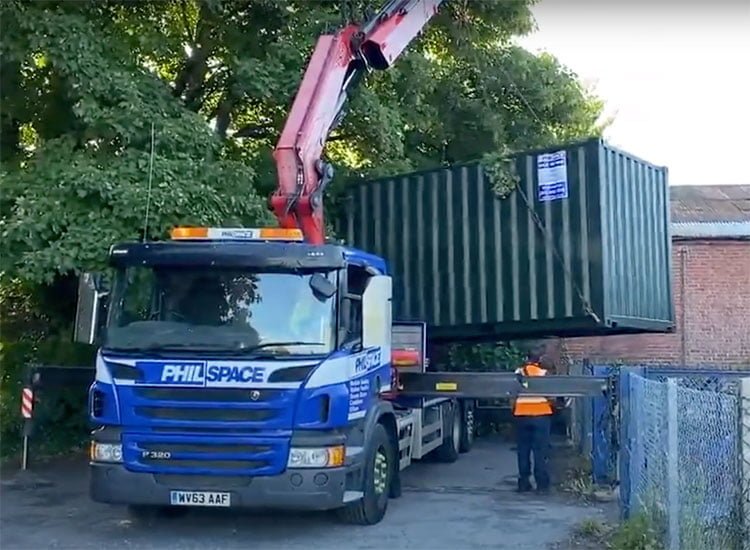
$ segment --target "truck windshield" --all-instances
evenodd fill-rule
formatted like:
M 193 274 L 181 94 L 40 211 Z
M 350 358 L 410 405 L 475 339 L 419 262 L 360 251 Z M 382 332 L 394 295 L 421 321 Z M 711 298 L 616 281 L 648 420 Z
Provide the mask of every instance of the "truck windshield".
M 335 297 L 327 298 L 313 292 L 310 283 L 313 273 L 258 272 L 253 270 L 192 267 L 160 267 L 138 266 L 120 269 L 115 275 L 104 347 L 109 349 L 138 351 L 165 350 L 250 353 L 256 349 L 264 353 L 323 354 L 330 352 L 335 344 Z M 335 285 L 335 270 L 322 274 Z

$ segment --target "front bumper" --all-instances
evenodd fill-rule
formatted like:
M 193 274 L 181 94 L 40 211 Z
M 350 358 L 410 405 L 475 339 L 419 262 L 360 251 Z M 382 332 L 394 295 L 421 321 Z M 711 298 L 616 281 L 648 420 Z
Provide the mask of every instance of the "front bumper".
M 191 483 L 191 476 L 181 476 L 171 479 L 167 476 L 159 476 L 147 473 L 130 472 L 121 464 L 90 463 L 90 497 L 97 502 L 119 504 L 154 505 L 169 505 L 171 490 L 231 492 L 231 507 L 236 508 L 270 508 L 296 510 L 328 510 L 343 507 L 347 468 L 289 470 L 276 476 L 248 478 L 234 485 L 225 484 L 221 477 L 209 478 L 197 475 Z

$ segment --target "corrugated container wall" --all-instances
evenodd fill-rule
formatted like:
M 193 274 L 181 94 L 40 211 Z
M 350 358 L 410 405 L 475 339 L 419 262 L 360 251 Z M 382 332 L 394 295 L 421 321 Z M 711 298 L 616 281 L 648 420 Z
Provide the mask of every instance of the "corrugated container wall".
M 515 164 L 520 181 L 516 190 L 505 198 L 497 198 L 480 164 L 467 164 L 372 181 L 353 187 L 342 229 L 348 243 L 386 258 L 394 280 L 394 319 L 428 321 L 432 337 L 441 340 L 489 340 L 557 335 L 574 336 L 672 330 L 674 319 L 670 280 L 671 260 L 667 172 L 595 139 L 580 144 L 516 155 Z

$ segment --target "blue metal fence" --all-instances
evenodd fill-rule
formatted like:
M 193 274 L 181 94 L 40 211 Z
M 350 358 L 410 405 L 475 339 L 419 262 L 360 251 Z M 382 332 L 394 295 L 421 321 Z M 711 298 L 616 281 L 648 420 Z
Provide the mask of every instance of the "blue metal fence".
M 633 453 L 640 448 L 639 438 L 645 437 L 635 429 L 637 421 L 647 412 L 643 408 L 649 405 L 645 400 L 640 379 L 663 383 L 674 380 L 680 388 L 678 407 L 681 421 L 686 427 L 691 424 L 694 430 L 684 429 L 680 431 L 681 445 L 688 452 L 694 452 L 697 458 L 705 448 L 728 449 L 726 441 L 731 435 L 724 433 L 738 421 L 733 419 L 737 413 L 731 400 L 721 399 L 721 395 L 738 396 L 740 379 L 750 375 L 749 371 L 723 369 L 709 366 L 697 368 L 683 368 L 656 366 L 620 366 L 619 381 L 620 456 L 619 479 L 621 503 L 624 516 L 628 516 L 633 505 L 631 491 L 634 480 L 631 480 Z M 718 426 L 714 433 L 700 432 L 700 420 L 708 414 L 722 419 L 720 430 Z M 702 457 L 716 463 L 718 455 Z M 722 457 L 721 462 L 726 463 L 735 458 Z M 661 413 L 666 417 L 666 409 Z
M 664 530 L 664 542 L 674 548 L 733 548 L 732 530 L 738 525 L 736 516 L 740 470 L 739 463 L 739 388 L 741 378 L 750 376 L 750 372 L 712 367 L 686 368 L 645 365 L 597 365 L 583 365 L 581 372 L 612 377 L 615 400 L 604 396 L 580 402 L 583 410 L 579 415 L 581 440 L 589 439 L 594 483 L 619 484 L 621 510 L 624 518 L 647 507 L 650 515 L 659 519 Z
M 622 513 L 624 517 L 628 517 L 632 506 L 631 490 L 632 486 L 631 467 L 634 452 L 638 450 L 637 440 L 640 435 L 635 429 L 635 421 L 644 414 L 642 388 L 634 380 L 645 379 L 663 383 L 674 379 L 681 389 L 700 391 L 729 395 L 737 395 L 741 378 L 750 376 L 750 371 L 725 369 L 710 365 L 688 368 L 658 365 L 623 365 L 593 364 L 585 362 L 574 368 L 576 373 L 612 377 L 615 395 L 584 399 L 579 400 L 575 421 L 578 431 L 576 435 L 579 451 L 591 458 L 593 481 L 598 484 L 619 484 Z M 690 413 L 689 396 L 697 400 L 698 394 L 683 393 L 685 413 Z M 701 414 L 701 407 L 695 404 L 693 414 Z M 705 402 L 711 402 L 710 397 L 706 396 Z M 686 414 L 686 423 L 692 415 Z
M 631 491 L 630 466 L 632 459 L 633 447 L 632 442 L 636 436 L 629 420 L 634 414 L 638 414 L 638 403 L 633 396 L 633 375 L 644 376 L 647 367 L 637 366 L 620 368 L 618 389 L 619 421 L 618 431 L 620 446 L 618 454 L 618 474 L 621 512 L 623 517 L 629 517 L 630 513 Z

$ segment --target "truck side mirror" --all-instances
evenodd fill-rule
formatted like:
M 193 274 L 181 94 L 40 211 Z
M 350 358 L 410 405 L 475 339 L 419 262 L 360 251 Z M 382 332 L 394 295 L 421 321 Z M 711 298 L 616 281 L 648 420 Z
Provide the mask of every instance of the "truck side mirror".
M 362 296 L 362 306 L 363 328 L 362 343 L 364 348 L 375 347 L 383 347 L 389 349 L 391 344 L 392 289 L 392 281 L 390 277 L 379 275 L 370 278 Z
M 76 316 L 74 330 L 74 341 L 79 343 L 90 344 L 96 343 L 106 313 L 108 292 L 104 279 L 101 274 L 83 273 L 79 278 Z
M 322 301 L 324 301 L 335 295 L 337 291 L 336 285 L 325 275 L 321 273 L 315 273 L 310 277 L 309 285 L 312 290 L 315 297 Z

